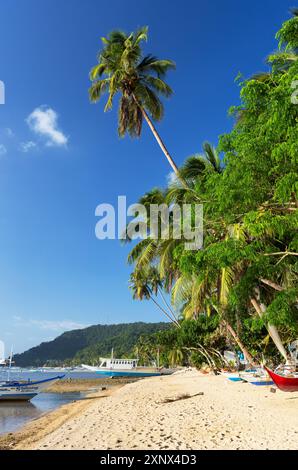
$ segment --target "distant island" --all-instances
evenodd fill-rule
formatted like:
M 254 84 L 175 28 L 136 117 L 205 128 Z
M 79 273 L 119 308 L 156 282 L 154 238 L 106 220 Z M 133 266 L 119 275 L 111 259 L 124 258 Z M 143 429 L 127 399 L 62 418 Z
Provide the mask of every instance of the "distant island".
M 32 348 L 20 354 L 16 354 L 14 358 L 16 366 L 23 367 L 33 366 L 36 367 L 46 366 L 77 365 L 85 362 L 90 363 L 96 362 L 100 356 L 110 355 L 112 347 L 115 354 L 119 357 L 125 357 L 133 354 L 134 348 L 139 339 L 143 335 L 150 335 L 159 331 L 163 331 L 169 328 L 171 324 L 165 323 L 151 323 L 137 322 L 133 323 L 108 325 L 95 325 L 79 330 L 75 330 L 66 332 L 51 341 L 42 343 L 38 346 Z

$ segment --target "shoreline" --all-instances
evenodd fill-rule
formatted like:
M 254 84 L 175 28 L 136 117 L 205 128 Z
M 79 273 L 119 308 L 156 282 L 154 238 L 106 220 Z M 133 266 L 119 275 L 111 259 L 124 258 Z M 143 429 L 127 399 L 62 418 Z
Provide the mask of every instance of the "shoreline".
M 82 414 L 91 403 L 95 399 L 99 400 L 108 397 L 125 385 L 117 383 L 106 389 L 100 390 L 98 386 L 96 391 L 92 391 L 83 384 L 83 380 L 77 379 L 75 384 L 71 384 L 71 388 L 68 384 L 61 384 L 59 388 L 51 387 L 42 393 L 48 393 L 86 392 L 89 390 L 89 392 L 85 397 L 70 403 L 65 404 L 53 410 L 44 413 L 40 416 L 30 421 L 19 429 L 15 431 L 0 435 L 0 450 L 21 450 L 30 449 L 35 443 L 44 438 L 49 434 L 53 432 L 69 420 L 77 416 Z M 99 386 L 105 386 L 102 382 Z M 93 382 L 91 379 L 86 382 Z
M 185 370 L 169 376 L 148 378 L 126 385 L 119 385 L 103 392 L 88 395 L 84 400 L 66 405 L 26 425 L 24 429 L 0 439 L 0 448 L 16 450 L 59 450 L 125 450 L 162 450 L 245 449 L 298 449 L 298 393 L 270 392 L 270 387 L 265 386 L 259 387 L 244 383 L 232 383 L 222 376 L 215 376 L 202 374 L 195 370 Z

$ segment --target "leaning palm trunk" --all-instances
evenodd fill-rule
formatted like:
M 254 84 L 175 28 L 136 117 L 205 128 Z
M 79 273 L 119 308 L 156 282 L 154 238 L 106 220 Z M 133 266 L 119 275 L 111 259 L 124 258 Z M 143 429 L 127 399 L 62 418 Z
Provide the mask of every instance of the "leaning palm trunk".
M 275 326 L 269 323 L 266 326 L 266 327 L 271 338 L 280 353 L 288 363 L 289 359 L 289 358 L 281 340 L 280 336 Z M 266 312 L 266 307 L 263 303 L 259 304 L 256 299 L 252 298 L 251 297 L 251 302 L 256 311 L 261 318 L 263 318 Z
M 151 294 L 150 297 L 150 298 L 155 304 L 167 317 L 176 327 L 181 328 L 181 326 L 176 319 L 177 318 L 173 318 L 163 307 L 162 308 L 159 304 L 154 298 Z
M 246 359 L 249 363 L 253 365 L 257 365 L 252 356 L 244 345 L 235 331 L 232 327 L 226 320 L 222 320 L 222 321 L 224 325 L 227 329 L 233 338 L 244 355 Z
M 171 312 L 171 314 L 174 320 L 179 324 L 178 319 L 175 314 L 174 312 L 166 300 L 161 290 L 162 289 L 158 289 L 160 295 L 165 305 L 169 312 Z
M 142 106 L 141 108 L 142 114 L 153 134 L 158 143 L 166 157 L 168 161 L 176 175 L 178 175 L 178 168 L 171 156 L 162 140 L 157 131 L 153 123 L 146 112 Z
M 179 172 L 178 168 L 166 147 L 163 141 L 157 131 L 154 125 L 143 106 L 141 105 L 134 94 L 133 93 L 133 98 L 135 102 L 141 111 L 143 116 L 147 123 L 155 138 L 166 157 L 170 165 L 177 176 L 179 177 Z
M 183 350 L 191 351 L 195 351 L 201 354 L 206 359 L 209 366 L 213 371 L 216 369 L 216 365 L 214 361 L 210 355 L 206 350 L 201 344 L 198 344 L 199 347 L 182 347 Z

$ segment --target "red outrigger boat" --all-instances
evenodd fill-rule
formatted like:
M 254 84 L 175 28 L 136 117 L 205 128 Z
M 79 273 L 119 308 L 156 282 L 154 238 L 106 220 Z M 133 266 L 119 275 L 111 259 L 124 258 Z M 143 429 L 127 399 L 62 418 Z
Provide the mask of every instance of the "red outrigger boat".
M 288 392 L 297 392 L 298 390 L 298 377 L 289 377 L 280 375 L 265 367 L 266 370 L 275 384 L 281 391 Z

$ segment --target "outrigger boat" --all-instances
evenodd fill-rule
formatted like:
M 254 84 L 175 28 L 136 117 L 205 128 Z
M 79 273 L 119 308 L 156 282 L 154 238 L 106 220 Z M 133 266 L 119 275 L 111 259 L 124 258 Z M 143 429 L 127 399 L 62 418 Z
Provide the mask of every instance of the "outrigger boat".
M 64 375 L 37 381 L 8 381 L 0 382 L 0 401 L 29 401 L 33 398 L 43 390 L 64 377 Z
M 96 373 L 104 377 L 133 377 L 137 378 L 158 376 L 171 374 L 172 372 L 165 369 L 152 368 L 148 367 L 138 367 L 137 365 L 138 359 L 117 359 L 101 358 L 100 366 L 91 366 L 83 364 L 82 363 L 82 367 L 92 372 Z
M 10 377 L 13 360 L 12 361 L 13 353 L 11 348 L 11 353 L 8 362 L 9 366 L 7 373 L 7 381 L 0 381 L 0 401 L 29 401 L 42 391 L 59 380 L 65 377 L 65 374 L 51 378 L 35 381 L 31 381 L 30 379 L 26 381 L 10 380 Z
M 223 373 L 224 376 L 228 379 L 233 382 L 246 382 L 256 386 L 264 386 L 273 385 L 273 381 L 272 380 L 268 378 L 268 376 L 265 371 L 261 368 L 256 368 L 258 369 L 248 369 L 242 372 L 228 373 Z
M 288 373 L 288 375 L 281 375 L 277 373 L 277 371 L 273 372 L 273 371 L 266 367 L 265 368 L 266 370 L 270 376 L 277 388 L 285 392 L 297 392 L 298 390 L 298 375 L 295 373 L 292 374 Z
M 261 373 L 249 373 L 247 374 L 240 374 L 241 377 L 243 381 L 251 384 L 257 386 L 269 386 L 274 384 L 274 383 L 268 376 Z
M 138 367 L 138 359 L 117 359 L 113 357 L 113 350 L 111 358 L 100 358 L 100 366 L 91 366 L 83 364 L 82 363 L 82 367 L 90 371 L 98 374 L 104 377 L 133 377 L 137 378 L 158 376 L 171 374 L 174 371 L 157 367 Z
M 280 365 L 274 372 L 265 366 L 267 372 L 270 376 L 277 388 L 285 392 L 298 392 L 298 339 L 289 344 L 288 348 L 291 358 L 290 363 Z

